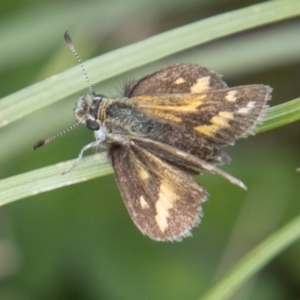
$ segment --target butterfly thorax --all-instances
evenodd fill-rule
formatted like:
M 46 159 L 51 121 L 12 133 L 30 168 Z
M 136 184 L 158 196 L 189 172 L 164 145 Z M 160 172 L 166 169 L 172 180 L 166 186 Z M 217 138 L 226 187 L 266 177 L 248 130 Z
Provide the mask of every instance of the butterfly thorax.
M 97 140 L 97 132 L 101 131 L 101 138 L 104 134 L 108 143 L 110 141 L 118 141 L 126 139 L 133 135 L 144 136 L 148 136 L 153 129 L 154 123 L 152 119 L 145 116 L 145 114 L 136 109 L 133 103 L 127 98 L 109 99 L 102 95 L 87 95 L 80 97 L 74 110 L 76 119 L 81 123 L 85 125 L 90 129 L 94 131 Z
M 98 118 L 102 112 L 103 113 L 104 119 L 103 124 L 106 129 L 108 133 L 115 134 L 122 134 L 126 136 L 142 136 L 146 137 L 153 136 L 154 132 L 158 130 L 158 126 L 157 122 L 145 115 L 143 112 L 136 108 L 135 104 L 128 98 L 122 98 L 120 99 L 111 99 L 105 108 L 105 111 L 101 111 L 101 108 L 98 112 Z

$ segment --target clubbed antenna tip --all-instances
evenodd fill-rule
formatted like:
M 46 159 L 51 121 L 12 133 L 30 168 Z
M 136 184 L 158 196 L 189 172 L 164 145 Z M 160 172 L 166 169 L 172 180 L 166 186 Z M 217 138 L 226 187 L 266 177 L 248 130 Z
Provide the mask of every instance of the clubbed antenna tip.
M 76 58 L 81 68 L 85 78 L 91 95 L 93 95 L 93 92 L 89 78 L 81 60 L 72 41 L 70 36 L 69 35 L 67 31 L 66 31 L 64 35 L 64 38 L 70 49 L 72 51 Z
M 44 145 L 45 143 L 46 145 L 46 140 L 44 139 L 45 140 L 40 140 L 34 144 L 33 149 L 34 147 L 34 151 L 35 150 L 40 147 Z
M 33 147 L 34 149 L 35 150 L 40 147 L 53 140 L 54 139 L 55 139 L 68 132 L 73 129 L 81 123 L 79 122 L 77 122 L 71 126 L 70 127 L 55 135 L 49 138 L 40 140 L 35 143 Z
M 73 43 L 70 36 L 69 35 L 67 31 L 66 31 L 64 35 L 64 38 L 67 44 L 70 45 L 71 44 L 72 46 Z

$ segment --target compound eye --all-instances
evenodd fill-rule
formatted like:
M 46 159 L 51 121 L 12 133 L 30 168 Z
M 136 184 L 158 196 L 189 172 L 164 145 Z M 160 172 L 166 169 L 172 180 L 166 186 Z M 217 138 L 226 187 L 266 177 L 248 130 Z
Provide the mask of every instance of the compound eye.
M 99 124 L 95 121 L 91 120 L 87 120 L 86 122 L 86 126 L 91 130 L 95 131 L 100 129 Z
M 98 95 L 94 95 L 94 99 L 97 100 L 103 100 L 101 99 L 105 98 L 107 97 L 101 94 L 96 94 Z

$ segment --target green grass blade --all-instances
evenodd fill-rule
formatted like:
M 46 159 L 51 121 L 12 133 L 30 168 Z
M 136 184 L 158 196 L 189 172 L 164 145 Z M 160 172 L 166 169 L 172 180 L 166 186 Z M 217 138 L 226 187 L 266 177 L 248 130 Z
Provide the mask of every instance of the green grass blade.
M 68 166 L 71 162 L 69 161 L 22 174 L 1 180 L 0 183 L 1 188 L 0 193 L 0 206 L 32 195 L 59 188 L 64 186 L 73 184 L 109 174 L 112 170 L 105 156 L 101 156 L 96 165 L 94 160 L 96 156 L 88 156 L 79 162 L 74 169 L 64 175 L 61 174 L 68 168 Z M 280 105 L 270 108 L 267 114 L 265 123 L 260 125 L 257 130 L 258 133 L 273 129 L 290 123 L 300 119 L 300 98 L 299 98 Z
M 300 216 L 299 216 L 272 235 L 244 257 L 234 268 L 207 293 L 199 299 L 203 300 L 225 300 L 232 296 L 237 289 L 248 279 L 268 263 L 273 258 L 300 238 Z
M 300 118 L 300 98 L 298 98 L 283 104 L 272 107 L 268 110 L 267 114 L 264 119 L 264 123 L 258 126 L 257 130 L 256 131 L 257 133 L 261 133 L 270 130 L 286 125 L 299 120 Z
M 202 20 L 152 37 L 137 43 L 127 46 L 92 59 L 84 63 L 87 72 L 93 85 L 126 72 L 168 56 L 193 47 L 199 45 L 209 42 L 213 40 L 260 26 L 295 17 L 300 15 L 300 0 L 281 0 L 277 1 L 266 1 L 260 4 L 250 6 Z M 261 30 L 257 30 L 230 38 L 230 44 L 227 39 L 221 39 L 219 44 L 215 47 L 216 56 L 211 56 L 211 47 L 201 47 L 209 53 L 207 57 L 211 57 L 211 61 L 207 60 L 205 56 L 200 56 L 197 47 L 177 56 L 169 56 L 169 63 L 174 63 L 173 59 L 177 57 L 179 62 L 198 62 L 230 77 L 230 75 L 240 73 L 258 72 L 258 70 L 271 71 L 271 77 L 276 74 L 278 66 L 288 66 L 292 69 L 298 60 L 297 51 L 295 46 L 297 37 L 287 32 L 285 27 L 281 26 L 269 26 Z M 0 180 L 0 206 L 28 197 L 95 178 L 107 175 L 113 172 L 106 155 L 103 153 L 84 157 L 71 171 L 64 175 L 61 174 L 67 170 L 70 165 L 74 161 L 66 161 L 53 165 L 17 175 Z M 79 95 L 83 89 L 87 91 L 87 86 L 83 76 L 79 67 L 74 59 L 74 67 L 31 86 L 19 91 L 4 98 L 0 102 L 0 128 L 5 126 L 25 116 L 32 117 L 27 115 L 46 106 L 74 94 Z M 253 275 L 258 272 L 277 255 L 300 238 L 300 217 L 298 217 L 271 236 L 241 259 L 219 282 L 214 284 L 209 291 L 202 290 L 201 300 L 229 299 L 236 292 L 238 288 L 243 288 L 243 284 Z M 29 255 L 26 259 L 30 262 L 26 264 L 32 267 L 30 271 L 32 276 L 38 275 L 46 269 L 48 273 L 45 281 L 55 285 L 55 280 L 48 280 L 48 278 L 54 278 L 61 270 L 53 268 L 53 276 L 48 271 L 47 264 L 45 268 L 38 262 L 45 261 L 50 265 L 52 261 L 52 256 L 55 261 L 61 261 L 64 254 L 59 251 L 61 245 L 65 245 L 64 241 L 66 234 L 72 231 L 66 230 L 60 230 L 61 227 L 60 218 L 55 219 L 53 230 L 55 233 L 55 226 L 59 224 L 59 234 L 52 234 L 56 237 L 51 240 L 51 236 L 46 244 L 43 239 L 38 238 L 48 236 L 44 234 L 45 230 L 39 232 L 32 229 L 32 224 L 39 224 L 34 221 L 23 231 L 18 232 L 20 226 L 27 223 L 28 215 L 30 215 L 30 206 L 29 209 L 29 214 L 24 214 L 23 207 L 19 205 L 5 208 L 12 211 L 17 210 L 16 218 L 20 218 L 20 213 L 25 216 L 24 220 L 18 219 L 15 232 L 17 232 L 21 240 L 16 239 L 16 243 L 25 254 L 34 249 L 34 255 Z M 15 174 L 20 171 L 18 163 L 22 162 L 21 170 L 29 170 L 32 161 L 26 157 L 29 157 L 29 149 L 31 149 L 31 140 L 35 141 L 35 130 L 42 132 L 42 127 L 40 124 L 46 125 L 49 121 L 49 126 L 56 122 L 56 119 L 51 121 L 41 118 L 43 122 L 33 122 L 30 119 L 30 125 L 35 124 L 34 130 L 29 130 L 26 126 L 27 119 L 25 117 L 22 121 L 3 128 L 2 145 L 3 166 L 1 166 L 2 173 Z M 127 267 L 126 263 L 132 258 L 126 260 L 122 255 L 117 255 L 107 258 L 107 251 L 99 254 L 96 241 L 89 249 L 96 253 L 95 257 L 90 257 L 91 264 L 85 264 L 83 271 L 97 279 L 96 282 L 105 278 L 100 294 L 111 295 L 115 295 L 119 294 L 121 298 L 129 294 L 123 287 L 127 285 L 129 291 L 131 282 L 136 282 L 134 274 L 124 283 L 124 279 L 127 275 Z M 193 290 L 190 286 L 196 288 L 193 292 L 193 299 L 199 298 L 201 287 L 207 282 L 202 272 L 195 264 L 194 260 L 190 260 L 192 267 L 187 268 L 191 273 L 190 277 L 186 276 L 182 271 L 184 266 L 179 259 L 179 264 L 170 270 L 166 276 L 157 277 L 157 268 L 153 268 L 152 263 L 148 264 L 151 268 L 147 269 L 147 265 L 142 265 L 143 270 L 148 270 L 145 274 L 151 279 L 157 279 L 158 285 L 152 284 L 149 289 L 156 291 L 163 291 L 161 295 L 164 295 L 165 286 L 160 278 L 172 278 L 172 274 L 180 274 L 181 277 L 173 277 L 178 282 L 190 282 L 183 289 L 184 298 L 188 298 L 188 292 Z M 286 103 L 269 108 L 264 119 L 264 122 L 257 127 L 256 133 L 260 133 L 274 129 L 291 123 L 300 119 L 300 98 L 289 101 L 289 98 L 294 98 L 299 96 L 288 96 L 284 93 L 282 93 L 283 100 L 279 100 Z M 34 47 L 38 47 L 41 40 L 34 38 L 35 34 L 28 36 L 23 32 L 29 32 L 28 27 L 24 26 L 23 31 L 15 30 L 18 35 L 12 34 L 12 30 L 7 30 L 6 26 L 3 26 L 2 32 L 6 31 L 10 39 L 15 39 L 21 36 L 28 43 L 25 52 L 32 47 L 32 39 L 36 43 Z M 107 223 L 110 227 L 105 234 L 95 235 L 100 242 L 103 249 L 109 249 L 103 246 L 106 242 L 102 237 L 109 237 L 110 245 L 117 245 L 116 249 L 123 241 L 115 238 L 115 230 L 120 230 Z M 51 17 L 58 8 L 51 8 L 48 21 L 44 26 L 54 23 L 50 30 L 52 35 L 60 30 L 61 23 L 52 20 L 60 20 L 64 14 L 63 10 L 54 18 Z M 74 221 L 75 226 L 71 226 L 77 230 L 83 224 L 87 224 L 86 220 L 91 220 L 91 209 L 95 206 L 90 206 L 83 202 L 82 207 L 87 208 L 86 213 L 86 219 L 81 219 L 78 223 L 78 216 L 72 214 Z M 113 22 L 118 20 L 113 12 L 118 12 L 122 2 L 120 1 L 107 13 L 108 8 L 103 9 L 103 15 L 99 14 L 98 19 L 103 21 L 102 17 L 109 19 L 114 16 Z M 77 20 L 88 14 L 88 9 L 82 11 L 87 4 L 86 3 L 81 7 L 76 9 L 76 15 L 79 14 L 74 23 L 74 12 L 66 17 L 71 19 L 66 24 L 78 23 Z M 274 199 L 270 196 L 271 189 L 268 189 L 264 181 L 258 178 L 257 181 L 263 182 L 261 190 L 257 190 L 251 197 L 258 195 L 259 202 L 262 198 L 261 193 L 264 192 L 269 194 L 273 206 Z M 82 250 L 75 248 L 79 251 L 68 260 L 68 264 L 63 266 L 67 271 L 72 269 L 73 259 L 77 267 L 78 258 Z M 52 212 L 45 210 L 44 216 L 49 214 L 51 225 L 53 221 L 52 213 L 56 218 L 59 211 L 56 204 L 62 201 L 55 203 L 50 198 L 50 204 L 56 209 Z M 68 248 L 72 247 L 77 242 L 82 240 L 80 233 L 75 234 L 70 238 L 65 252 L 68 254 Z M 115 257 L 120 257 L 120 263 L 125 262 L 123 266 L 119 264 L 117 271 L 110 267 L 109 261 L 115 262 Z M 12 47 L 11 51 L 10 64 L 17 66 L 18 71 L 23 68 L 18 65 L 19 61 L 14 58 L 14 52 Z M 95 266 L 95 261 L 106 262 L 100 273 L 93 272 Z M 204 257 L 204 261 L 207 267 L 204 273 L 209 276 L 213 270 L 208 268 L 216 263 L 208 263 L 208 258 Z M 43 54 L 51 48 L 52 42 L 47 42 L 38 50 Z M 289 195 L 289 188 L 295 182 L 293 181 L 289 184 L 286 178 L 286 182 L 282 182 L 282 185 L 287 191 L 281 195 Z M 78 38 L 74 32 L 77 25 L 73 26 L 70 25 L 69 29 L 75 44 Z M 61 153 L 52 153 L 50 148 L 48 154 L 53 161 L 58 161 L 57 157 L 61 157 Z M 293 32 L 297 32 L 298 22 L 285 22 L 290 31 L 290 25 L 294 26 Z M 37 240 L 43 242 L 38 245 L 46 245 L 45 248 L 53 247 L 51 251 L 44 251 L 43 247 L 36 247 Z M 57 114 L 57 110 L 47 107 L 45 115 Z M 32 27 L 38 34 L 44 34 L 45 31 L 39 30 L 39 26 L 33 24 Z M 114 219 L 110 216 L 116 216 L 115 211 L 105 220 L 101 220 L 101 222 L 109 222 Z M 118 293 L 115 294 L 116 288 L 115 282 L 123 282 Z M 170 6 L 178 5 L 181 10 L 182 3 L 179 1 L 170 2 Z M 142 256 L 141 260 L 136 262 L 137 270 L 141 269 L 141 262 L 145 261 Z M 22 279 L 22 275 L 28 281 L 27 273 L 22 271 L 17 277 Z M 269 171 L 264 170 L 264 176 L 275 173 L 273 168 Z M 73 202 L 74 198 L 71 196 L 65 199 L 67 204 Z M 130 15 L 133 5 L 124 8 Z M 227 51 L 222 48 L 222 56 L 219 51 L 222 41 Z M 65 144 L 64 150 L 69 151 L 68 147 L 73 147 L 73 144 Z M 218 61 L 221 61 L 226 72 L 219 68 Z M 42 219 L 40 215 L 41 210 L 34 203 L 34 210 L 39 210 L 38 215 Z M 267 76 L 258 82 L 265 83 L 264 80 L 273 80 Z M 214 249 L 220 248 L 218 243 L 212 243 L 210 246 L 214 245 Z M 27 241 L 31 239 L 35 242 L 34 247 Z M 63 243 L 58 239 L 55 238 L 61 234 Z M 107 270 L 112 269 L 111 275 L 107 276 Z M 143 288 L 139 291 L 144 295 L 147 295 Z M 271 84 L 277 92 L 278 88 L 275 84 Z M 158 68 L 161 67 L 161 61 L 157 61 Z M 77 46 L 78 53 L 81 53 L 81 47 Z M 295 160 L 290 162 L 292 166 L 298 161 Z M 199 257 L 199 253 L 196 250 L 196 261 Z M 23 18 L 17 17 L 23 25 Z M 283 196 L 283 202 L 290 199 Z M 281 210 L 277 202 L 276 207 L 278 211 Z M 98 221 L 98 207 L 95 213 Z M 63 224 L 68 230 L 68 224 L 64 222 Z M 7 53 L 4 47 L 0 52 Z M 65 219 L 65 206 L 62 212 Z M 265 232 L 256 226 L 257 231 Z M 153 1 L 146 1 L 153 6 Z M 46 252 L 48 259 L 43 259 Z M 156 275 L 152 276 L 151 271 L 153 270 Z M 57 57 L 52 59 L 58 63 Z M 287 169 L 289 168 L 288 161 L 286 160 Z M 129 299 L 136 298 L 142 298 L 130 296 Z M 97 10 L 93 9 L 95 14 L 98 14 Z M 271 37 L 270 33 L 273 29 L 273 36 Z M 232 209 L 230 206 L 229 219 Z M 267 227 L 274 231 L 274 227 Z M 31 260 L 32 257 L 37 258 L 37 260 Z M 198 273 L 194 273 L 194 266 Z M 43 286 L 43 282 L 41 281 L 39 286 Z M 215 62 L 218 68 L 213 67 Z M 159 1 L 167 6 L 169 4 Z M 270 159 L 272 166 L 274 160 Z M 104 4 L 99 2 L 99 7 Z M 43 15 L 38 17 L 43 20 Z M 25 234 L 29 227 L 28 235 Z M 171 257 L 167 252 L 166 257 Z M 178 285 L 173 283 L 173 288 Z M 68 4 L 66 11 L 70 9 Z M 2 256 L 6 259 L 10 256 Z M 155 300 L 159 297 L 151 297 Z M 62 114 L 65 110 L 60 109 Z M 13 235 L 12 240 L 14 242 L 15 238 Z M 182 59 L 184 54 L 188 55 Z M 83 189 L 84 195 L 87 192 Z M 107 2 L 107 7 L 111 4 Z M 61 122 L 57 122 L 61 127 Z M 4 152 L 4 148 L 9 150 Z M 24 154 L 24 149 L 28 152 Z M 35 56 L 32 52 L 31 57 Z M 46 156 L 41 155 L 42 159 Z M 91 234 L 90 242 L 93 237 Z M 134 0 L 138 4 L 140 5 L 138 1 Z M 31 21 L 34 23 L 34 17 Z M 5 76 L 10 79 L 11 76 Z M 69 113 L 71 116 L 71 107 Z M 38 162 L 34 165 L 40 165 Z M 48 64 L 51 65 L 50 59 Z M 150 68 L 154 67 L 153 63 Z M 144 67 L 143 71 L 148 68 Z M 68 122 L 65 118 L 63 121 Z M 292 147 L 290 151 L 294 151 Z M 297 177 L 295 180 L 297 185 Z M 297 196 L 293 197 L 297 200 Z M 55 246 L 52 242 L 56 242 Z M 42 252 L 42 256 L 38 255 Z M 173 257 L 174 261 L 178 261 Z M 257 288 L 255 285 L 255 293 Z M 169 298 L 162 296 L 161 298 Z M 10 152 L 13 153 L 10 157 Z M 233 70 L 240 70 L 237 72 Z M 53 129 L 52 126 L 49 131 Z M 33 132 L 32 136 L 29 135 Z M 138 290 L 137 294 L 140 295 Z
M 99 82 L 125 72 L 175 53 L 206 42 L 238 32 L 248 29 L 293 17 L 300 14 L 300 1 L 286 1 L 273 1 L 251 6 L 231 12 L 226 13 L 190 24 L 152 37 L 140 42 L 122 48 L 85 62 L 85 66 L 91 79 L 92 84 Z M 0 127 L 4 126 L 32 112 L 82 90 L 86 88 L 86 84 L 79 72 L 78 65 L 68 70 L 4 98 L 0 102 Z
M 72 163 L 72 161 L 67 161 L 21 174 L 4 179 L 0 181 L 0 206 L 4 205 L 23 198 L 66 186 L 89 180 L 97 177 L 106 175 L 112 172 L 111 166 L 109 165 L 105 154 L 96 154 L 83 158 L 74 168 L 64 175 L 62 173 L 67 170 Z
M 300 119 L 300 98 L 297 98 L 286 103 L 269 108 L 267 113 L 264 119 L 263 124 L 260 124 L 257 128 L 256 133 L 260 133 L 274 129 L 282 126 L 287 125 Z

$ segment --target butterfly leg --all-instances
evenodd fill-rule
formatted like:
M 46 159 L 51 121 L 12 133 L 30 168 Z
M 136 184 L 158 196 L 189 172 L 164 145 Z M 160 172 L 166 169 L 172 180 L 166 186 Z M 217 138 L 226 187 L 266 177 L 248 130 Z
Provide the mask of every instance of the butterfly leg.
M 78 156 L 73 162 L 69 168 L 65 171 L 64 170 L 63 175 L 67 173 L 79 162 L 83 155 L 85 151 L 91 148 L 95 148 L 99 146 L 99 143 L 100 145 L 102 141 L 97 140 L 95 141 L 90 143 L 83 147 L 80 152 Z

